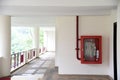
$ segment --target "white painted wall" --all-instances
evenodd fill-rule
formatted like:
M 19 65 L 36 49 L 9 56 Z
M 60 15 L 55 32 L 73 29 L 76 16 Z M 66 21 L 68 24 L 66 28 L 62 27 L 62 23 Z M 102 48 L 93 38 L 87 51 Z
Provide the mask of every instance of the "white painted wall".
M 47 34 L 47 51 L 55 51 L 55 31 L 48 31 L 46 32 Z
M 49 27 L 47 26 L 52 27 L 55 25 L 55 16 L 28 16 L 30 17 L 26 16 L 19 16 L 15 17 L 11 17 L 11 26 L 29 26 L 27 27 L 32 26 L 40 26 Z
M 80 64 L 79 63 L 75 58 L 75 22 L 76 24 L 75 19 L 75 17 L 73 16 L 65 16 L 67 17 L 63 16 L 59 16 L 61 17 L 57 17 L 56 20 L 56 61 L 55 59 L 56 63 L 55 61 L 56 64 L 54 65 L 59 66 L 59 74 L 63 74 L 61 73 L 67 74 L 67 72 L 71 73 L 72 74 L 74 72 L 76 71 L 71 72 L 71 70 L 74 70 L 70 68 L 73 66 L 70 66 L 76 63 L 76 64 Z M 74 61 L 75 63 L 73 63 Z
M 2 66 L 2 75 L 1 73 L 2 77 L 7 76 L 11 75 L 10 74 L 10 59 L 11 45 L 11 17 L 10 16 L 0 15 L 0 23 L 1 21 L 0 26 L 0 57 L 2 57 L 2 65 L 0 65 L 1 68 Z
M 110 67 L 109 58 L 110 54 L 112 54 L 112 52 L 110 52 L 110 47 L 109 47 L 112 43 L 110 42 L 112 31 L 112 27 L 111 23 L 110 16 L 80 16 L 79 27 L 80 25 L 80 34 L 83 35 L 102 35 L 103 40 L 102 45 L 102 50 L 103 54 L 102 59 L 102 64 L 81 64 L 76 58 L 76 54 L 75 50 L 76 44 L 76 31 L 75 33 L 76 25 L 76 17 L 74 16 L 61 16 L 63 17 L 58 17 L 56 23 L 56 35 L 57 35 L 56 39 L 57 43 L 56 60 L 56 65 L 59 66 L 59 74 L 78 74 L 101 75 L 109 75 L 109 65 Z
M 2 72 L 2 66 L 0 69 L 0 77 L 2 77 L 2 74 L 1 76 Z M 0 57 L 0 65 L 2 65 L 2 57 Z
M 110 39 L 110 43 L 111 43 L 109 47 L 110 47 L 110 50 L 111 54 L 109 56 L 109 74 L 113 79 L 114 77 L 114 69 L 113 65 L 114 67 L 113 58 L 113 53 L 114 55 L 113 50 L 113 25 L 112 28 L 112 33 Z M 113 23 L 117 21 L 117 9 L 115 9 L 111 11 L 111 17 L 110 15 L 111 19 L 110 17 L 111 23 L 112 26 L 113 24 Z
M 118 80 L 120 80 L 120 0 L 118 4 L 117 17 L 117 62 L 118 74 Z

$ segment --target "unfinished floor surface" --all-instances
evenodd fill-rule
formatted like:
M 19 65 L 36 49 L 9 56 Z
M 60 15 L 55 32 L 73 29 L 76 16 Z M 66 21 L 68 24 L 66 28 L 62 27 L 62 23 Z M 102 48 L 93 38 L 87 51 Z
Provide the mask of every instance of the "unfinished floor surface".
M 54 67 L 54 62 L 52 63 L 51 64 L 44 76 L 43 80 L 112 80 L 109 76 L 105 75 L 59 75 L 58 73 L 58 69 Z
M 46 59 L 44 58 L 45 59 L 41 58 L 36 58 L 38 59 L 34 60 L 18 70 L 13 73 L 12 72 L 12 76 L 13 76 L 11 80 L 112 80 L 109 76 L 105 75 L 59 75 L 58 72 L 58 67 L 57 69 L 54 65 L 54 61 L 55 62 L 53 58 Z

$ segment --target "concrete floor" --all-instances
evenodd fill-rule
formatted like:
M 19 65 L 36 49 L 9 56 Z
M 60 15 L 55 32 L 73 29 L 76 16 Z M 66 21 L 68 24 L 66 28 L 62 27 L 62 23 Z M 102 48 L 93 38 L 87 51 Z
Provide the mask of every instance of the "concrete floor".
M 43 78 L 43 80 L 113 80 L 111 79 L 110 78 L 110 77 L 106 75 L 59 75 L 58 72 L 58 68 L 56 68 L 54 67 L 54 63 L 55 62 L 51 63 L 50 67 L 48 69 Z
M 40 56 L 40 57 L 32 61 L 25 65 L 21 68 L 12 73 L 11 74 L 12 77 L 11 80 L 39 80 L 43 79 L 44 75 L 52 62 L 54 61 L 55 57 L 55 52 L 47 52 L 41 55 Z
M 111 78 L 106 75 L 98 75 L 100 76 L 96 75 L 90 75 L 92 76 L 88 75 L 90 76 L 86 75 L 59 75 L 58 72 L 58 68 L 55 67 L 54 64 L 55 53 L 51 52 L 47 52 L 49 53 L 46 53 L 41 56 L 35 60 L 34 60 L 28 64 L 18 70 L 11 74 L 12 76 L 11 80 L 112 80 Z

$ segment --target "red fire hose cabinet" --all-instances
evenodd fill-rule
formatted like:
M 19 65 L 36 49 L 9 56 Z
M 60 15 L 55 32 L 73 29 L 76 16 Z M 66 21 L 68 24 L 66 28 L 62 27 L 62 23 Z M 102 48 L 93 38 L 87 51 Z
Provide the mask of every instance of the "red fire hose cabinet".
M 81 63 L 84 64 L 102 64 L 102 36 L 81 36 Z

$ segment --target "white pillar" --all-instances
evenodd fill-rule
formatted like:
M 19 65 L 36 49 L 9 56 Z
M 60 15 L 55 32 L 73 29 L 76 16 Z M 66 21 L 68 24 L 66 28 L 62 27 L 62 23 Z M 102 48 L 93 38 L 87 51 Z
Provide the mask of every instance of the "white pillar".
M 118 75 L 118 80 L 120 80 L 120 1 L 118 2 L 117 15 L 117 65 L 118 71 L 117 69 Z
M 0 16 L 0 57 L 2 57 L 2 64 L 0 64 L 0 68 L 2 68 L 1 76 L 4 77 L 5 76 L 9 76 L 10 74 L 10 58 L 11 50 L 10 52 L 11 48 L 11 17 L 9 16 Z
M 48 34 L 47 39 L 47 51 L 55 51 L 55 31 L 47 31 L 47 36 Z
M 48 46 L 48 35 L 47 31 L 44 31 L 44 39 L 43 43 L 44 41 L 43 47 L 47 48 Z
M 36 57 L 39 57 L 39 49 L 38 51 L 39 47 L 39 27 L 34 27 L 33 30 L 33 48 L 36 48 Z

